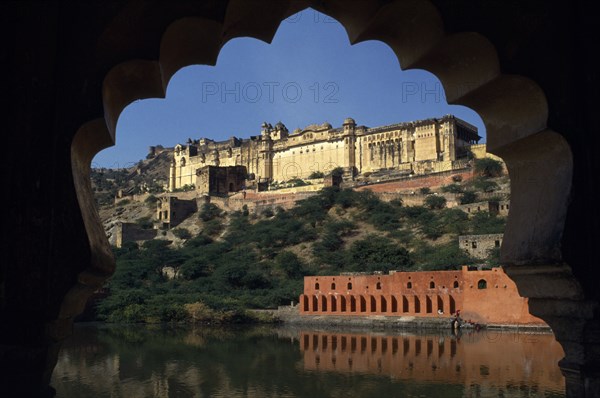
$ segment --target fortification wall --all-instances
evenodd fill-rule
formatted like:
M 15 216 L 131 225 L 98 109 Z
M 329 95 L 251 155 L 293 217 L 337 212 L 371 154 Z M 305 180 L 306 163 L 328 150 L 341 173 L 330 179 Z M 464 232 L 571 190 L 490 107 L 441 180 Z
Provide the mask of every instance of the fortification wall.
M 488 257 L 490 251 L 496 248 L 499 249 L 502 243 L 503 238 L 503 234 L 484 234 L 480 235 L 465 235 L 459 236 L 459 247 L 466 251 L 471 256 L 481 259 Z
M 150 240 L 155 238 L 157 234 L 157 230 L 153 229 L 143 229 L 136 224 L 132 223 L 125 223 L 119 222 L 115 227 L 115 246 L 120 248 L 126 242 L 143 241 Z
M 416 191 L 420 188 L 425 187 L 432 188 L 436 188 L 453 183 L 453 176 L 459 176 L 463 182 L 471 179 L 475 176 L 473 171 L 470 167 L 469 169 L 463 169 L 446 171 L 422 176 L 406 177 L 393 181 L 382 181 L 378 183 L 370 183 L 372 184 L 356 187 L 355 189 L 359 191 L 368 189 L 374 192 L 395 192 Z

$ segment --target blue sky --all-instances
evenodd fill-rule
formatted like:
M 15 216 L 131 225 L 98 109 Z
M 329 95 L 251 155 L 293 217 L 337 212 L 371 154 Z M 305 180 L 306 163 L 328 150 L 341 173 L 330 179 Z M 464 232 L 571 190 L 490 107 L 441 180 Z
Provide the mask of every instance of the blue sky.
M 274 124 L 281 120 L 291 131 L 311 124 L 328 122 L 338 128 L 346 117 L 353 117 L 358 124 L 370 127 L 432 117 L 453 114 L 476 126 L 485 143 L 485 130 L 480 117 L 473 111 L 465 107 L 447 104 L 441 84 L 435 76 L 423 70 L 401 70 L 396 56 L 386 44 L 374 40 L 351 46 L 344 28 L 335 20 L 311 9 L 307 9 L 283 21 L 271 44 L 249 38 L 240 38 L 229 41 L 221 50 L 216 66 L 197 65 L 184 68 L 173 77 L 168 87 L 166 99 L 151 99 L 136 101 L 127 107 L 118 119 L 116 145 L 99 153 L 92 162 L 92 167 L 129 167 L 147 155 L 149 146 L 160 145 L 171 147 L 188 139 L 206 138 L 224 140 L 232 136 L 244 138 L 259 134 L 262 121 Z

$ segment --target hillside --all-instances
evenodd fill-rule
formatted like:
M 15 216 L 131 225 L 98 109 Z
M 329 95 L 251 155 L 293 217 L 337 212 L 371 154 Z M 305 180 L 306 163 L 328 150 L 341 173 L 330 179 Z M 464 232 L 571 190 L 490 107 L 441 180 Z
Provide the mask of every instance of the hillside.
M 143 192 L 158 193 L 163 192 L 168 183 L 168 172 L 172 157 L 172 150 L 165 150 L 154 156 L 146 160 L 141 160 L 134 166 L 127 168 L 116 169 L 102 168 L 93 168 L 91 171 L 91 178 L 92 186 L 96 199 L 96 203 L 100 206 L 109 206 L 114 204 L 114 200 L 119 194 L 126 195 L 138 194 Z
M 107 285 L 110 295 L 98 307 L 100 318 L 111 321 L 138 321 L 152 322 L 187 319 L 192 304 L 207 311 L 239 314 L 246 308 L 272 308 L 296 300 L 302 289 L 302 276 L 376 271 L 453 269 L 462 265 L 483 262 L 469 257 L 457 244 L 457 235 L 494 233 L 503 232 L 505 218 L 478 211 L 471 216 L 457 208 L 447 208 L 439 202 L 444 192 L 453 192 L 470 200 L 468 192 L 481 195 L 484 191 L 503 194 L 509 183 L 507 177 L 482 176 L 469 181 L 457 181 L 434 190 L 422 189 L 427 195 L 423 206 L 407 206 L 397 199 L 387 203 L 370 191 L 357 191 L 350 189 L 328 188 L 301 202 L 291 209 L 269 208 L 257 214 L 246 210 L 226 212 L 214 204 L 206 204 L 176 228 L 168 231 L 159 231 L 157 238 L 139 245 L 131 241 L 115 251 L 118 271 Z M 115 205 L 99 206 L 104 221 L 119 218 L 142 224 L 149 222 L 154 213 L 153 195 L 141 202 L 122 199 Z M 497 261 L 497 250 L 484 262 L 490 265 Z

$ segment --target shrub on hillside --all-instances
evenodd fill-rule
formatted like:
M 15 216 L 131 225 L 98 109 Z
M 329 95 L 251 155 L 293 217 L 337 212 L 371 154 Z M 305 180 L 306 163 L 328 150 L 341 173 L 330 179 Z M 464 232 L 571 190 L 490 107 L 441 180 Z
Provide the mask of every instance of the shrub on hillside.
M 212 219 L 208 221 L 205 221 L 203 227 L 203 231 L 202 229 L 203 234 L 210 236 L 214 236 L 218 234 L 222 231 L 223 231 L 224 226 L 223 225 L 219 219 Z
M 468 214 L 461 210 L 456 208 L 452 208 L 450 209 L 443 209 L 440 214 L 439 217 L 444 229 L 444 232 L 456 235 L 466 234 L 469 230 L 469 221 Z
M 301 259 L 294 253 L 289 251 L 284 250 L 278 253 L 274 259 L 276 266 L 290 278 L 295 279 L 301 278 L 305 274 L 304 270 L 305 266 Z
M 206 203 L 202 205 L 202 206 L 199 213 L 199 217 L 201 220 L 206 222 L 214 219 L 221 216 L 222 212 L 220 208 L 216 205 L 212 203 Z
M 483 178 L 477 178 L 477 179 L 473 181 L 472 186 L 477 190 L 484 192 L 492 192 L 499 189 L 499 187 L 497 183 L 493 181 Z
M 342 248 L 344 241 L 341 237 L 351 235 L 356 228 L 356 225 L 350 221 L 342 220 L 343 221 L 331 222 L 326 225 L 320 239 L 313 246 L 313 254 L 316 256 L 326 260 L 325 262 L 329 261 L 328 253 L 332 253 L 337 251 Z
M 324 177 L 324 173 L 320 171 L 314 171 L 309 175 L 308 179 L 315 179 L 322 178 Z
M 445 207 L 447 202 L 446 198 L 442 196 L 434 195 L 429 195 L 431 196 L 426 197 L 424 201 L 424 203 L 428 208 L 433 209 L 441 209 Z
M 403 207 L 399 209 L 400 216 L 406 219 L 412 223 L 413 223 L 424 213 L 428 213 L 432 211 L 428 208 L 423 206 L 406 206 L 408 207 Z
M 463 250 L 458 245 L 454 240 L 445 244 L 433 246 L 426 243 L 422 243 L 413 251 L 412 255 L 416 264 L 419 264 L 416 270 L 446 270 L 459 269 L 463 265 L 473 264 L 477 261 L 472 258 Z
M 149 208 L 153 209 L 155 206 L 158 199 L 155 195 L 149 195 L 144 201 L 144 203 L 148 205 Z
M 395 198 L 390 201 L 389 204 L 395 207 L 402 207 L 403 205 L 404 204 L 402 199 L 400 198 Z
M 193 322 L 209 322 L 215 318 L 215 311 L 202 302 L 198 301 L 199 302 L 189 303 L 183 306 L 189 318 Z
M 480 159 L 475 159 L 475 171 L 481 175 L 489 178 L 502 176 L 503 172 L 503 166 L 501 162 L 494 159 L 488 158 L 484 158 Z
M 266 218 L 270 218 L 274 216 L 274 212 L 272 208 L 271 207 L 267 207 L 262 211 L 262 215 Z
M 191 238 L 193 236 L 192 235 L 188 229 L 184 228 L 175 228 L 177 229 L 173 229 L 172 232 L 177 238 L 186 240 Z
M 344 172 L 344 169 L 341 167 L 337 167 L 333 169 L 327 174 L 334 176 L 335 177 L 339 177 L 343 176 Z
M 503 233 L 505 228 L 505 218 L 494 215 L 487 212 L 479 211 L 481 212 L 475 212 L 471 220 L 472 226 L 472 234 L 490 234 Z
M 153 226 L 153 222 L 149 216 L 145 216 L 147 217 L 142 217 L 137 220 L 136 222 L 140 228 L 145 229 L 151 229 Z
M 288 181 L 286 183 L 292 187 L 299 187 L 309 185 L 309 183 L 305 182 L 305 181 L 299 178 L 293 178 Z
M 350 256 L 352 263 L 349 268 L 355 271 L 365 271 L 370 272 L 377 271 L 388 272 L 391 270 L 402 270 L 410 268 L 413 264 L 408 251 L 404 247 L 399 247 L 397 243 L 385 237 L 374 235 L 370 235 L 365 238 L 354 242 L 350 248 Z
M 420 214 L 417 220 L 421 232 L 429 239 L 435 240 L 440 237 L 444 234 L 444 225 L 441 220 L 437 213 L 431 211 Z
M 464 204 L 468 204 L 477 202 L 478 200 L 478 195 L 473 191 L 465 191 L 459 198 L 460 203 L 464 205 Z
M 441 187 L 442 192 L 453 193 L 462 193 L 464 189 L 463 188 L 463 187 L 456 183 L 451 183 L 453 184 L 446 185 Z
M 187 247 L 200 247 L 205 246 L 213 242 L 212 238 L 203 234 L 199 234 L 192 238 L 193 239 L 188 239 L 185 243 L 186 248 Z

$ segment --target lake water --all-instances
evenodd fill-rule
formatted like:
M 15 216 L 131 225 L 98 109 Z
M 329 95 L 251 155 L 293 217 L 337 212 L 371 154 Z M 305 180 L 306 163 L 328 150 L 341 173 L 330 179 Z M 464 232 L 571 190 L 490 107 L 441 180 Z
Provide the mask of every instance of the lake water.
M 256 327 L 175 329 L 162 327 L 99 325 L 77 325 L 73 336 L 65 342 L 52 378 L 52 385 L 57 391 L 57 397 L 128 397 L 309 397 L 314 398 L 337 397 L 565 397 L 565 381 L 556 363 L 564 356 L 562 349 L 551 334 L 535 334 L 485 330 L 454 335 L 445 331 L 423 334 L 394 331 L 377 332 L 356 330 L 312 330 L 308 328 L 273 327 Z

